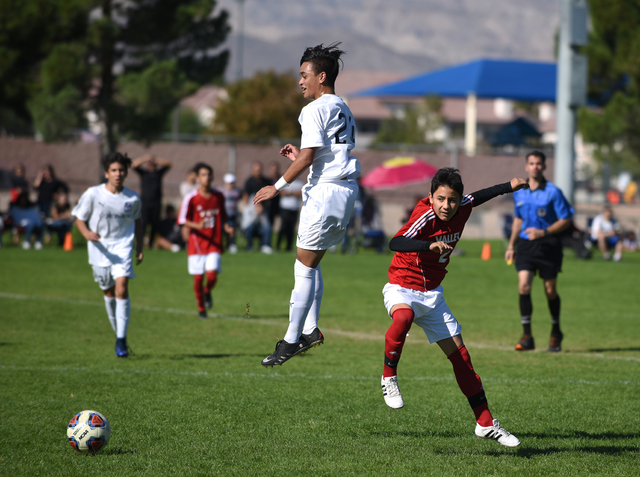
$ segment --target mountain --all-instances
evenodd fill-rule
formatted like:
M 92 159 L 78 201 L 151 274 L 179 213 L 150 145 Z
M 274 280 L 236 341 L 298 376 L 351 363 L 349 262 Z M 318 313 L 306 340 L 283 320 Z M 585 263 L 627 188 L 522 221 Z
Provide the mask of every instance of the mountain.
M 325 0 L 318 2 L 299 0 L 243 0 L 244 20 L 243 77 L 249 77 L 259 70 L 296 71 L 305 47 L 341 41 L 341 46 L 348 54 L 343 58 L 348 69 L 394 71 L 408 76 L 445 66 L 481 58 L 513 58 L 551 62 L 554 58 L 554 37 L 559 25 L 560 0 Z M 225 46 L 231 50 L 232 58 L 225 77 L 230 81 L 236 78 L 239 0 L 217 0 L 218 9 L 226 9 L 230 14 L 230 22 L 234 32 L 229 38 Z

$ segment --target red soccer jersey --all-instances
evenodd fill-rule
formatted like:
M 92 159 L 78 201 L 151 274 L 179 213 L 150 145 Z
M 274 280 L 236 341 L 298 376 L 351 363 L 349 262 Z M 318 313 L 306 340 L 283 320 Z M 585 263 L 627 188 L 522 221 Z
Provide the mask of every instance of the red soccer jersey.
M 431 242 L 442 241 L 455 248 L 462 234 L 465 225 L 471 213 L 473 206 L 473 197 L 468 195 L 463 198 L 456 214 L 451 220 L 446 222 L 439 219 L 435 213 L 428 197 L 420 201 L 413 211 L 409 220 L 398 232 L 395 236 L 402 236 L 413 239 Z M 441 255 L 431 251 L 416 252 L 412 253 L 396 252 L 392 260 L 389 270 L 389 283 L 420 291 L 433 290 L 439 286 L 447 273 L 446 267 L 449 262 L 451 251 L 447 250 Z
M 222 230 L 225 219 L 226 220 L 224 196 L 220 193 L 211 189 L 209 198 L 204 198 L 197 189 L 184 198 L 178 215 L 177 222 L 180 226 L 189 221 L 198 223 L 205 219 L 204 228 L 197 230 L 191 228 L 187 248 L 188 255 L 205 255 L 216 252 L 222 253 L 223 249 L 222 236 Z

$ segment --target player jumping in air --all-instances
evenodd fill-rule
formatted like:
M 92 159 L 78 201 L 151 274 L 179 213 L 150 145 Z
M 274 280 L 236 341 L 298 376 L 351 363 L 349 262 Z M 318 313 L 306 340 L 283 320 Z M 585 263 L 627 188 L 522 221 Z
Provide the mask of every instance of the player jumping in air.
M 301 149 L 289 144 L 285 145 L 279 153 L 293 161 L 282 177 L 273 185 L 263 187 L 254 197 L 255 204 L 275 197 L 279 191 L 287 187 L 310 165 L 308 180 L 302 191 L 303 204 L 300 215 L 297 243 L 297 257 L 294 268 L 295 281 L 290 301 L 289 317 L 290 323 L 283 340 L 278 341 L 275 351 L 261 362 L 263 366 L 281 365 L 290 358 L 322 343 L 325 339 L 317 326 L 323 291 L 323 281 L 320 262 L 328 248 L 342 242 L 353 210 L 358 190 L 356 179 L 360 172 L 359 161 L 349 153 L 355 145 L 355 122 L 351 112 L 343 100 L 335 95 L 334 84 L 339 71 L 340 56 L 345 53 L 337 48 L 339 43 L 325 47 L 320 45 L 306 49 L 300 62 L 300 85 L 304 97 L 313 101 L 303 108 L 299 117 L 302 130 Z
M 132 262 L 134 239 L 136 243 L 136 266 L 143 261 L 143 234 L 140 217 L 141 203 L 139 196 L 133 191 L 123 186 L 131 163 L 130 157 L 117 152 L 108 154 L 103 161 L 107 183 L 89 188 L 82 196 L 71 214 L 77 218 L 76 223 L 78 229 L 88 241 L 88 253 L 95 280 L 103 291 L 108 318 L 116 335 L 115 353 L 119 357 L 127 357 L 129 353 L 126 340 L 131 308 L 128 290 L 128 280 L 135 277 Z
M 414 322 L 423 329 L 430 343 L 436 342 L 451 362 L 458 385 L 467 398 L 476 418 L 477 423 L 475 433 L 479 438 L 491 438 L 508 447 L 517 447 L 521 442 L 501 427 L 490 413 L 480 377 L 475 372 L 468 352 L 462 340 L 461 327 L 446 304 L 441 283 L 445 276 L 451 253 L 458 242 L 473 208 L 497 196 L 527 187 L 526 180 L 515 178 L 509 182 L 478 191 L 468 195 L 463 195 L 463 184 L 459 172 L 452 168 L 439 169 L 432 180 L 430 195 L 418 203 L 407 222 L 390 242 L 389 246 L 395 253 L 389 269 L 389 281 L 383 289 L 385 307 L 393 321 L 385 336 L 385 350 L 383 376 L 381 382 L 385 402 L 390 408 L 398 409 L 403 407 L 404 402 L 398 386 L 397 368 L 407 333 Z
M 213 303 L 211 292 L 217 282 L 217 274 L 221 272 L 221 255 L 223 251 L 222 234 L 223 225 L 228 234 L 233 235 L 234 229 L 228 225 L 226 217 L 224 197 L 221 193 L 212 189 L 211 184 L 214 177 L 213 170 L 208 164 L 198 163 L 193 169 L 196 174 L 196 181 L 198 188 L 185 197 L 180 208 L 177 223 L 190 229 L 187 245 L 188 263 L 188 273 L 194 276 L 194 289 L 200 318 L 207 319 L 206 309 L 211 309 Z M 206 286 L 203 285 L 206 273 Z

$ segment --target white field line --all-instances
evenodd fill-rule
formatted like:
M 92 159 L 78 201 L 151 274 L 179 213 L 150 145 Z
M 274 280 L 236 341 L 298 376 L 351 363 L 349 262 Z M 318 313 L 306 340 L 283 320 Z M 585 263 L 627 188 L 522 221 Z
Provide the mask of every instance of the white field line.
M 82 367 L 67 367 L 63 366 L 43 367 L 0 365 L 0 371 L 35 372 L 84 373 L 150 375 L 160 375 L 215 378 L 251 378 L 284 379 L 291 378 L 295 379 L 326 380 L 332 379 L 356 381 L 373 381 L 378 382 L 379 376 L 321 375 L 315 375 L 300 373 L 294 373 L 286 374 L 275 371 L 266 371 L 262 373 L 244 373 L 222 372 L 162 370 L 128 369 L 106 369 Z M 522 379 L 500 378 L 483 378 L 483 382 L 488 382 L 514 384 L 564 384 L 594 386 L 640 386 L 640 381 L 589 380 L 559 379 Z M 454 376 L 441 377 L 429 376 L 403 376 L 401 380 L 410 381 L 454 381 Z
M 47 297 L 0 292 L 0 298 L 35 301 L 44 301 L 66 303 L 76 305 L 82 305 L 104 307 L 104 303 L 77 299 L 73 299 L 61 297 Z M 352 331 L 348 331 L 337 329 L 325 329 L 324 332 L 349 338 L 356 340 L 379 341 L 384 340 L 384 335 L 375 333 L 369 333 Z M 256 324 L 262 325 L 283 326 L 286 322 L 280 321 L 251 318 L 246 316 L 228 315 L 224 314 L 210 313 L 209 315 L 214 318 L 241 321 L 246 321 Z M 177 314 L 181 315 L 192 316 L 196 315 L 195 311 L 189 310 L 138 305 L 132 303 L 132 309 L 161 313 Z M 640 358 L 634 357 L 608 356 L 602 353 L 572 353 L 572 356 L 577 356 L 615 360 L 631 361 L 640 362 Z M 512 351 L 513 347 L 496 346 L 478 342 L 468 341 L 469 348 L 474 348 L 487 349 L 501 351 Z M 426 343 L 428 342 L 421 332 L 417 331 L 412 334 L 412 341 L 415 340 Z M 536 352 L 544 352 L 544 350 L 533 351 Z

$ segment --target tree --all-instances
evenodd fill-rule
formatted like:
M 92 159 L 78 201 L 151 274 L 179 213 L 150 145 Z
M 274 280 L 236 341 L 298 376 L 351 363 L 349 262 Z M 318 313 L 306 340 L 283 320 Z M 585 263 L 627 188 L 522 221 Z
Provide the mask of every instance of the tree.
M 597 110 L 586 108 L 579 110 L 579 128 L 586 141 L 596 144 L 595 156 L 599 159 L 614 164 L 620 164 L 636 173 L 640 173 L 640 6 L 637 0 L 590 0 L 591 19 L 593 26 L 588 46 L 584 49 L 589 59 L 589 100 L 599 106 Z
M 300 137 L 301 131 L 297 119 L 302 108 L 306 103 L 300 91 L 295 78 L 291 73 L 280 74 L 270 71 L 256 73 L 253 78 L 241 80 L 227 87 L 228 98 L 222 101 L 216 109 L 215 119 L 211 129 L 211 133 L 246 138 L 263 138 L 280 137 L 289 138 Z
M 3 66 L 7 61 L 0 60 L 0 79 L 10 79 L 9 85 L 21 81 L 17 74 L 18 59 L 35 46 L 26 41 L 11 49 L 17 42 L 9 37 L 9 33 L 20 33 L 20 26 L 29 25 L 33 16 L 44 31 L 55 30 L 63 18 L 70 25 L 68 34 L 52 33 L 34 47 L 41 53 L 30 62 L 28 78 L 32 81 L 20 96 L 15 94 L 15 108 L 24 103 L 46 140 L 59 140 L 82 123 L 82 116 L 75 113 L 89 108 L 95 112 L 102 126 L 106 150 L 114 151 L 120 137 L 140 140 L 148 144 L 163 132 L 165 121 L 181 99 L 203 84 L 222 80 L 229 54 L 227 50 L 218 51 L 230 30 L 227 11 L 215 13 L 216 1 L 209 0 L 0 0 L 0 15 L 7 15 L 14 21 L 6 36 L 0 26 L 0 59 L 6 48 L 13 70 Z M 56 124 L 50 124 L 56 117 L 49 112 L 52 106 L 58 111 L 69 108 L 71 113 L 57 117 Z M 21 13 L 16 21 L 10 4 L 23 5 L 17 9 Z M 37 38 L 40 32 L 30 28 L 30 34 Z M 42 9 L 42 19 L 38 15 L 36 4 Z
M 404 109 L 404 114 L 402 118 L 395 117 L 383 121 L 374 141 L 374 145 L 389 143 L 414 144 L 421 144 L 436 143 L 433 139 L 433 134 L 443 123 L 443 118 L 440 112 L 442 103 L 440 97 L 432 95 L 424 98 L 422 102 L 416 105 L 407 104 Z

